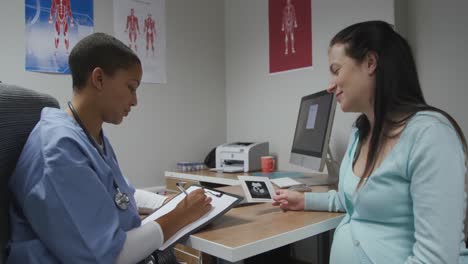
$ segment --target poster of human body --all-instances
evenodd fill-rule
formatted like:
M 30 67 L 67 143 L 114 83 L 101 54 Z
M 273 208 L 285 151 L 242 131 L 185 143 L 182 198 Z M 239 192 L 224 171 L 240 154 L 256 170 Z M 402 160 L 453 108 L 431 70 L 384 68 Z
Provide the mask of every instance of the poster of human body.
M 114 0 L 114 26 L 115 36 L 129 46 L 139 57 L 143 65 L 143 75 L 142 82 L 151 83 L 166 83 L 166 59 L 165 52 L 166 48 L 165 29 L 165 0 Z
M 54 73 L 62 73 L 66 74 L 70 73 L 68 65 L 68 55 L 75 44 L 81 39 L 94 32 L 93 4 L 93 0 L 25 0 L 26 45 L 25 60 L 25 69 L 29 71 L 47 72 Z
M 274 73 L 308 67 L 312 67 L 312 42 L 311 19 L 311 0 L 269 0 L 269 44 L 270 66 L 270 73 Z

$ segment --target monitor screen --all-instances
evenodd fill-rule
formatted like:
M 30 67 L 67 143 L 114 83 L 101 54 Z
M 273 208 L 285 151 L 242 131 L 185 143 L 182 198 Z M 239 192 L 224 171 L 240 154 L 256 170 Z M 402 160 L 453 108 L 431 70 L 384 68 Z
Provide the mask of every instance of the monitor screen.
M 328 144 L 334 116 L 336 101 L 333 94 L 329 94 L 326 90 L 305 96 L 301 100 L 291 153 L 291 157 L 290 162 L 294 164 L 318 171 L 322 172 L 328 148 Z

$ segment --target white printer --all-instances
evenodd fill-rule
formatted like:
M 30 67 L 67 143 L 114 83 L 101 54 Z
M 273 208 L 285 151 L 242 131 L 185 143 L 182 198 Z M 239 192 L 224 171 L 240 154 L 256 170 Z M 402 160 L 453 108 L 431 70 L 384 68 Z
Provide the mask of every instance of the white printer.
M 261 169 L 261 156 L 265 156 L 269 155 L 269 146 L 268 142 L 253 143 L 251 142 L 236 142 L 232 143 L 228 143 L 220 145 L 216 149 L 216 169 L 226 172 L 243 172 L 256 171 Z

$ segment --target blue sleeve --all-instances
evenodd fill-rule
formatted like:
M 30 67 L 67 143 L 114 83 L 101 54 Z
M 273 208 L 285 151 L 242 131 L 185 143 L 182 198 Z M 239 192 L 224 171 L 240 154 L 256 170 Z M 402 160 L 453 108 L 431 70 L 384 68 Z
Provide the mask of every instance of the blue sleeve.
M 421 131 L 410 154 L 408 166 L 408 174 L 411 178 L 410 191 L 413 204 L 414 222 L 415 231 L 414 235 L 416 241 L 413 247 L 412 254 L 405 263 L 458 263 L 459 252 L 462 239 L 465 199 L 464 191 L 466 167 L 464 161 L 464 155 L 459 138 L 453 128 L 445 124 L 435 123 Z
M 345 208 L 341 202 L 339 195 L 341 194 L 334 190 L 330 190 L 330 191 L 322 193 L 316 193 L 312 192 L 308 193 L 305 193 L 305 210 L 316 211 L 344 212 L 346 212 Z
M 348 167 L 348 163 L 352 160 L 350 157 L 355 149 L 356 147 L 358 136 L 358 130 L 355 128 L 352 129 L 351 135 L 348 141 L 348 146 L 341 164 L 339 174 L 339 191 L 331 190 L 327 192 L 321 193 L 305 193 L 305 197 L 304 206 L 305 210 L 316 211 L 344 212 L 346 212 L 346 208 L 343 201 L 345 196 L 341 187 L 345 176 L 346 178 L 346 168 Z
M 50 251 L 56 257 L 63 263 L 67 263 L 71 261 L 79 263 L 114 263 L 122 248 L 126 238 L 126 233 L 119 227 L 119 219 L 117 210 L 105 187 L 101 182 L 93 169 L 82 160 L 88 158 L 81 153 L 76 141 L 66 145 L 66 156 L 59 153 L 52 155 L 53 162 L 45 166 L 41 178 L 33 186 L 23 199 L 22 208 L 25 216 L 37 235 Z

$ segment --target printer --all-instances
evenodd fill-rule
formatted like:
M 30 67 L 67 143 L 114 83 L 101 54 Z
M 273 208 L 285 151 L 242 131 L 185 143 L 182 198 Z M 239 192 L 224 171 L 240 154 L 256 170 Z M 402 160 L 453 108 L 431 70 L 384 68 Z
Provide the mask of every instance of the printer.
M 261 169 L 261 156 L 265 156 L 269 155 L 269 146 L 268 142 L 261 142 L 257 143 L 247 142 L 235 142 L 233 143 L 228 143 L 220 145 L 216 149 L 216 169 L 225 172 L 243 172 L 256 171 Z

